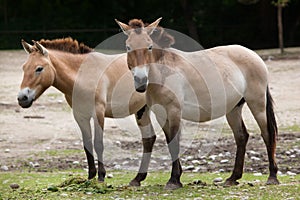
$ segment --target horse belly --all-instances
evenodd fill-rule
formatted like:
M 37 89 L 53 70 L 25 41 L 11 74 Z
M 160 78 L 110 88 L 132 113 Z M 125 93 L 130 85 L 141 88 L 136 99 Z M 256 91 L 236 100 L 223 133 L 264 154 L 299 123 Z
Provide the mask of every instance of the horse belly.
M 213 108 L 215 107 L 209 105 L 209 106 L 198 105 L 194 103 L 189 102 L 185 102 L 183 106 L 183 111 L 182 115 L 183 119 L 195 122 L 203 122 L 212 120 L 220 117 L 226 115 L 225 109 L 226 105 L 220 104 L 219 103 L 218 107 L 219 108 Z M 217 109 L 220 108 L 222 109 Z

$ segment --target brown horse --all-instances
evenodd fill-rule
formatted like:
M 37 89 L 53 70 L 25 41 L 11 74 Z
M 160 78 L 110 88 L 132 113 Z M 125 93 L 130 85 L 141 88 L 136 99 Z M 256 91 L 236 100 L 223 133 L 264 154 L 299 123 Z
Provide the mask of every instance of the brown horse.
M 150 37 L 162 18 L 145 27 L 141 20 L 131 20 L 129 25 L 116 21 L 128 38 L 126 42 L 128 65 L 134 76 L 135 86 L 138 92 L 146 92 L 147 105 L 154 111 L 158 121 L 165 133 L 173 163 L 171 176 L 166 186 L 167 189 L 175 189 L 183 186 L 180 181 L 182 170 L 179 158 L 179 143 L 181 131 L 181 118 L 197 122 L 209 121 L 225 115 L 234 135 L 237 147 L 235 163 L 232 175 L 226 180 L 225 185 L 237 185 L 237 180 L 242 177 L 246 146 L 249 136 L 242 118 L 242 109 L 245 102 L 246 102 L 259 126 L 268 154 L 270 175 L 266 184 L 278 184 L 277 173 L 277 166 L 275 160 L 275 155 L 277 127 L 273 109 L 272 100 L 268 87 L 268 74 L 267 67 L 259 56 L 249 49 L 238 45 L 222 46 L 200 51 L 186 52 L 171 48 L 160 49 Z
M 23 67 L 24 74 L 23 79 L 18 96 L 19 105 L 25 108 L 29 108 L 36 99 L 48 88 L 52 86 L 63 92 L 68 103 L 73 109 L 73 115 L 81 130 L 83 139 L 84 149 L 87 157 L 89 169 L 87 178 L 91 179 L 95 177 L 97 173 L 96 167 L 94 161 L 93 150 L 95 149 L 98 159 L 98 181 L 104 181 L 106 171 L 103 164 L 103 137 L 104 117 L 116 118 L 125 117 L 135 113 L 137 123 L 142 133 L 143 147 L 144 152 L 139 173 L 132 181 L 132 185 L 139 185 L 141 180 L 145 177 L 150 159 L 149 154 L 155 141 L 155 136 L 145 103 L 145 95 L 135 91 L 132 75 L 129 70 L 126 63 L 126 54 L 108 55 L 96 52 L 83 44 L 78 44 L 78 42 L 70 38 L 64 39 L 50 40 L 42 40 L 31 45 L 22 40 L 22 45 L 29 56 Z M 92 117 L 94 120 L 94 148 L 93 148 L 92 133 L 90 123 Z

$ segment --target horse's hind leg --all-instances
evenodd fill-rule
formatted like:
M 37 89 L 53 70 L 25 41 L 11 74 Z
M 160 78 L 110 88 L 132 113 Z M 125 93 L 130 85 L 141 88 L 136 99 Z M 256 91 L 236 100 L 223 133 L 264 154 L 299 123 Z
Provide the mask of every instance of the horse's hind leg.
M 75 120 L 78 124 L 82 134 L 83 140 L 84 148 L 86 155 L 88 163 L 88 179 L 91 179 L 95 177 L 97 173 L 97 172 L 94 161 L 93 150 L 92 137 L 90 123 L 90 118 L 87 118 L 80 116 L 80 113 L 76 113 L 76 111 L 73 111 Z
M 246 147 L 249 135 L 247 132 L 246 128 L 243 121 L 241 111 L 242 113 L 242 108 L 244 103 L 244 99 L 242 99 L 240 103 L 229 113 L 226 115 L 227 119 L 228 122 L 234 134 L 234 136 L 237 147 L 235 162 L 234 168 L 231 176 L 223 183 L 227 186 L 236 185 L 239 183 L 236 180 L 240 179 L 242 177 L 244 162 Z
M 277 172 L 278 170 L 277 165 L 275 159 L 276 141 L 277 131 L 277 126 L 274 114 L 273 107 L 273 101 L 268 89 L 267 87 L 267 91 L 259 97 L 260 96 L 256 96 L 256 98 L 251 100 L 246 100 L 249 107 L 254 117 L 258 124 L 261 131 L 261 134 L 267 149 L 267 152 L 269 161 L 269 165 L 270 175 L 268 179 L 267 184 L 279 184 L 279 182 L 277 178 Z
M 98 161 L 98 181 L 100 182 L 104 182 L 105 174 L 106 176 L 106 171 L 104 167 L 103 160 L 103 154 L 104 148 L 103 139 L 104 121 L 105 106 L 101 104 L 99 104 L 96 108 L 96 119 L 94 116 L 94 129 L 95 127 L 94 133 L 95 131 L 94 138 L 94 147 L 97 155 Z
M 136 176 L 129 184 L 131 186 L 141 186 L 140 182 L 144 180 L 146 178 L 150 161 L 151 156 L 154 143 L 155 143 L 156 137 L 153 127 L 151 123 L 149 109 L 146 105 L 136 113 L 135 117 L 140 130 L 142 135 L 143 151 L 142 159 L 141 162 L 138 174 Z

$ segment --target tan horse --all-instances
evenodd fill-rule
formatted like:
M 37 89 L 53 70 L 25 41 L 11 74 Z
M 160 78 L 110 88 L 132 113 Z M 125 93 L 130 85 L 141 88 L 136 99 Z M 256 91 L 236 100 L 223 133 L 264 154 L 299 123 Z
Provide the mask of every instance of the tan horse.
M 73 115 L 81 130 L 83 138 L 84 149 L 87 157 L 89 169 L 87 178 L 91 179 L 95 177 L 97 173 L 94 161 L 93 150 L 95 149 L 98 159 L 98 181 L 104 181 L 105 173 L 103 162 L 103 137 L 104 117 L 116 118 L 128 116 L 135 113 L 137 122 L 142 134 L 144 152 L 140 170 L 138 174 L 131 182 L 137 186 L 146 174 L 150 159 L 149 154 L 155 141 L 155 136 L 145 104 L 145 95 L 135 91 L 133 82 L 133 78 L 126 64 L 126 54 L 111 55 L 107 55 L 96 52 L 84 45 L 70 38 L 51 40 L 42 40 L 39 42 L 34 42 L 33 46 L 22 40 L 22 45 L 29 56 L 23 67 L 24 74 L 18 98 L 19 105 L 25 108 L 29 108 L 36 99 L 48 88 L 52 86 L 63 92 L 68 103 L 73 109 Z M 94 148 L 93 148 L 92 133 L 90 123 L 91 118 L 94 118 Z
M 146 91 L 147 104 L 154 112 L 165 133 L 173 163 L 171 176 L 166 186 L 167 189 L 175 189 L 183 186 L 180 181 L 182 170 L 179 158 L 179 144 L 181 129 L 181 118 L 197 122 L 209 121 L 225 115 L 234 135 L 237 147 L 235 163 L 232 175 L 226 180 L 225 185 L 237 185 L 237 180 L 242 177 L 246 145 L 249 137 L 241 115 L 243 106 L 246 102 L 259 126 L 268 154 L 270 175 L 266 184 L 278 184 L 277 173 L 277 166 L 275 160 L 275 155 L 277 127 L 273 110 L 272 99 L 268 87 L 268 74 L 267 67 L 259 56 L 249 49 L 238 45 L 222 46 L 195 52 L 185 52 L 171 48 L 160 49 L 150 37 L 159 23 L 160 18 L 145 28 L 142 21 L 134 19 L 130 21 L 129 25 L 116 21 L 128 38 L 126 42 L 128 65 L 134 76 L 136 90 L 140 92 Z

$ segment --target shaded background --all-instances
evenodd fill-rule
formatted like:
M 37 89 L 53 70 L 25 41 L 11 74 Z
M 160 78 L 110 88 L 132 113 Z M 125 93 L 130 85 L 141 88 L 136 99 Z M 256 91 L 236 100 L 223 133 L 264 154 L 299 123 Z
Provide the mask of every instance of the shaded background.
M 186 34 L 198 41 L 205 48 L 228 44 L 240 44 L 253 49 L 268 48 L 274 48 L 278 47 L 277 24 L 277 8 L 273 5 L 271 0 L 258 0 L 257 3 L 248 5 L 246 0 L 132 0 L 110 0 L 106 1 L 96 0 L 54 0 L 50 1 L 44 0 L 0 0 L 0 49 L 17 49 L 21 48 L 20 41 L 22 38 L 28 41 L 34 40 L 38 40 L 42 38 L 50 39 L 70 36 L 92 47 L 94 47 L 104 40 L 120 31 L 114 20 L 116 18 L 123 22 L 127 22 L 132 18 L 141 18 L 145 22 L 151 22 L 162 16 L 161 25 L 169 29 L 173 29 Z M 286 47 L 296 46 L 300 46 L 300 0 L 291 0 L 287 7 L 283 9 L 284 43 Z

